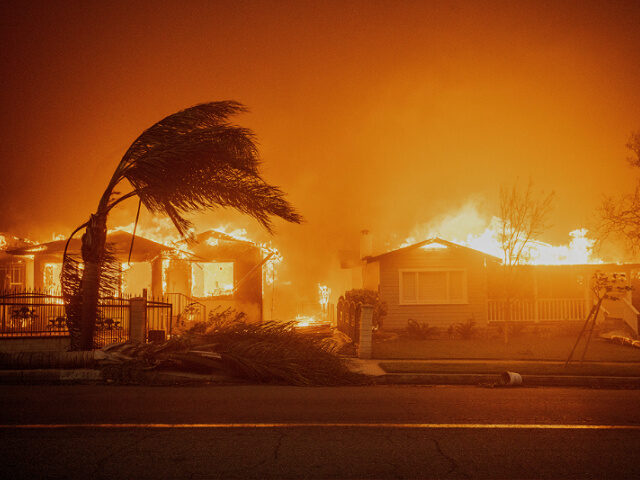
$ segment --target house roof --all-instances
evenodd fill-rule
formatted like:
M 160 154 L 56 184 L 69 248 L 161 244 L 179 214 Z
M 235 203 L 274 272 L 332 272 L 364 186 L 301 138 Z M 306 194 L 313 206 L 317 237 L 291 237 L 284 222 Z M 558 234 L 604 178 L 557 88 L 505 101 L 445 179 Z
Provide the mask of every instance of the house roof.
M 170 247 L 139 236 L 135 236 L 133 247 L 132 256 L 132 261 L 147 261 L 152 259 L 164 252 L 174 250 Z M 31 245 L 24 247 L 7 251 L 10 255 L 32 255 L 37 254 L 59 256 L 63 254 L 67 240 L 59 240 L 35 245 Z M 115 231 L 107 235 L 107 242 L 111 244 L 113 250 L 116 255 L 128 255 L 133 235 L 127 232 L 121 231 Z M 69 244 L 68 252 L 72 254 L 80 254 L 81 248 L 81 238 L 73 238 Z
M 225 233 L 214 230 L 209 230 L 196 235 L 195 239 L 197 243 L 204 243 L 211 239 L 223 240 L 224 241 L 235 242 L 250 245 L 255 245 L 253 242 L 246 240 L 239 239 Z
M 398 254 L 429 245 L 441 245 L 445 247 L 449 247 L 482 256 L 497 262 L 501 262 L 501 259 L 489 254 L 445 240 L 438 237 L 434 237 L 411 245 L 374 256 L 365 257 L 364 260 L 368 262 L 373 262 L 389 256 Z

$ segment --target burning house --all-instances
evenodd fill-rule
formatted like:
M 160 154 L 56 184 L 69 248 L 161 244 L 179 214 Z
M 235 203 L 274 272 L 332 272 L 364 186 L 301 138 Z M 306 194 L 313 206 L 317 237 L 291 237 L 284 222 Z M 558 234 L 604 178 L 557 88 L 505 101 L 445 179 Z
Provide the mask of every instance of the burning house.
M 17 289 L 23 289 L 28 282 L 32 279 L 32 272 L 27 267 L 27 260 L 10 254 L 6 251 L 21 248 L 25 248 L 35 243 L 28 240 L 4 233 L 0 233 L 0 291 L 5 291 Z
M 146 289 L 147 295 L 154 297 L 166 297 L 174 306 L 174 316 L 178 315 L 187 304 L 196 303 L 204 307 L 204 312 L 220 307 L 225 308 L 230 307 L 245 313 L 249 321 L 262 321 L 262 269 L 268 258 L 263 259 L 262 249 L 252 242 L 236 238 L 224 233 L 212 230 L 196 236 L 193 242 L 180 242 L 170 245 L 154 241 L 122 231 L 109 231 L 107 240 L 115 257 L 121 262 L 120 289 L 113 296 L 127 295 L 140 296 Z M 12 268 L 10 286 L 17 289 L 33 289 L 50 293 L 60 292 L 60 276 L 66 239 L 40 244 L 28 244 L 2 252 L 3 271 Z M 69 244 L 68 253 L 80 257 L 81 240 L 75 237 Z
M 145 288 L 151 296 L 159 296 L 163 294 L 160 281 L 162 274 L 162 259 L 170 255 L 171 249 L 164 245 L 138 236 L 134 237 L 129 233 L 121 231 L 109 232 L 107 240 L 116 259 L 120 261 L 122 266 L 122 272 L 120 284 L 120 291 L 113 294 L 121 294 L 140 295 Z M 23 288 L 34 289 L 50 293 L 60 292 L 60 276 L 66 240 L 55 241 L 8 250 L 7 253 L 17 260 L 24 263 L 29 274 L 25 276 L 26 280 L 22 285 Z M 78 237 L 69 242 L 68 253 L 78 258 L 80 257 L 81 241 Z M 128 262 L 130 250 L 131 249 L 131 262 Z M 133 238 L 133 248 L 130 248 Z
M 380 300 L 387 303 L 388 313 L 384 321 L 384 329 L 397 330 L 406 328 L 409 319 L 427 323 L 431 326 L 444 327 L 471 319 L 480 325 L 498 324 L 507 321 L 542 323 L 583 322 L 593 303 L 594 297 L 590 287 L 591 278 L 596 271 L 620 275 L 632 289 L 619 301 L 604 301 L 598 321 L 607 321 L 637 333 L 640 304 L 640 264 L 607 264 L 603 263 L 550 265 L 546 264 L 517 266 L 517 288 L 507 310 L 500 258 L 487 253 L 439 238 L 422 241 L 377 255 L 370 255 L 371 240 L 365 230 L 362 241 L 360 262 L 351 268 L 352 288 L 361 288 L 378 291 Z
M 262 322 L 262 289 L 263 267 L 270 257 L 268 255 L 263 258 L 262 248 L 251 241 L 240 239 L 220 231 L 210 230 L 196 236 L 194 241 L 189 243 L 182 242 L 184 249 L 189 249 L 190 255 L 183 258 L 175 257 L 166 262 L 165 282 L 164 290 L 169 293 L 181 294 L 196 300 L 210 311 L 216 308 L 231 308 L 245 313 L 248 321 Z

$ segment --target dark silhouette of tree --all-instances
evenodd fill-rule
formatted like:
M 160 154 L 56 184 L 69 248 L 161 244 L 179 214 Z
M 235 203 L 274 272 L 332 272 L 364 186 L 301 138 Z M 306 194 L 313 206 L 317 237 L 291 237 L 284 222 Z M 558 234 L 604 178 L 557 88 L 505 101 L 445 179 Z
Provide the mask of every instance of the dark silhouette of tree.
M 113 289 L 118 269 L 106 243 L 108 213 L 122 201 L 135 196 L 151 213 L 168 216 L 183 237 L 189 238 L 191 224 L 185 216 L 190 212 L 221 207 L 231 207 L 254 218 L 272 234 L 271 217 L 276 216 L 290 222 L 300 223 L 303 219 L 286 200 L 280 189 L 265 182 L 259 174 L 259 155 L 252 131 L 229 123 L 230 116 L 247 111 L 243 105 L 234 101 L 221 101 L 197 105 L 168 116 L 143 132 L 126 151 L 101 197 L 96 212 L 70 235 L 69 240 L 80 230 L 85 229 L 82 239 L 82 260 L 73 258 L 65 251 L 61 280 L 65 302 L 72 349 L 92 349 L 99 296 Z M 115 190 L 127 182 L 134 188 L 124 195 Z
M 514 299 L 517 295 L 519 289 L 520 279 L 518 278 L 519 266 L 527 261 L 528 249 L 548 227 L 547 220 L 553 204 L 554 192 L 544 195 L 535 193 L 531 179 L 525 189 L 521 189 L 515 184 L 510 187 L 503 186 L 500 191 L 500 212 L 501 228 L 499 237 L 501 250 L 503 254 L 502 277 L 505 300 L 505 310 L 504 339 L 507 344 L 509 339 L 509 331 Z
M 606 196 L 600 207 L 600 222 L 598 230 L 599 242 L 603 241 L 610 237 L 622 239 L 633 253 L 640 251 L 640 179 L 633 192 L 618 197 Z M 632 154 L 627 159 L 632 166 L 640 168 L 640 130 L 631 134 L 626 146 Z

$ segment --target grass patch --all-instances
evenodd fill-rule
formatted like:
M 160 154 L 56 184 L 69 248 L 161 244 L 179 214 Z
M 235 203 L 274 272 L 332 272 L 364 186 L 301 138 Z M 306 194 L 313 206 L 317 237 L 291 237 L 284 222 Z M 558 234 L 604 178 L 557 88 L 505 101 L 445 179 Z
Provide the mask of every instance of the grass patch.
M 373 349 L 374 358 L 381 359 L 485 359 L 508 360 L 540 360 L 563 361 L 567 358 L 575 341 L 576 337 L 572 336 L 549 338 L 541 338 L 533 334 L 524 334 L 517 337 L 511 338 L 506 345 L 502 339 L 495 338 L 455 339 L 433 339 L 417 340 L 400 338 L 396 340 L 381 342 L 374 342 Z M 594 362 L 640 362 L 640 349 L 617 345 L 596 338 L 591 341 L 585 360 Z M 585 342 L 581 342 L 573 357 L 580 360 Z
M 477 374 L 499 374 L 507 370 L 514 371 L 524 375 L 572 375 L 640 377 L 640 363 L 631 365 L 625 364 L 571 364 L 565 369 L 562 363 L 524 362 L 515 364 L 508 362 L 497 362 L 485 363 L 481 362 L 465 363 L 446 363 L 413 361 L 411 362 L 396 361 L 392 362 L 381 362 L 380 366 L 388 373 L 454 373 Z

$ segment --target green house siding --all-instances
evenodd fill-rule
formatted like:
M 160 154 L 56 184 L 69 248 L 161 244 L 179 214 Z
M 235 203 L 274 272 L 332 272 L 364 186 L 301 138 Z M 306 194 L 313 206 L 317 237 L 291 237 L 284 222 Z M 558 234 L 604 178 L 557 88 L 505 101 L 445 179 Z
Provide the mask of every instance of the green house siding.
M 486 256 L 450 247 L 446 249 L 427 249 L 417 248 L 392 254 L 379 258 L 379 291 L 381 300 L 387 302 L 388 314 L 384 321 L 384 329 L 404 329 L 409 319 L 427 323 L 432 326 L 445 327 L 458 322 L 462 322 L 472 319 L 481 325 L 487 322 L 487 293 Z M 463 269 L 466 273 L 466 303 L 456 304 L 400 304 L 400 272 L 404 270 L 439 269 L 445 270 L 449 268 L 453 270 Z

